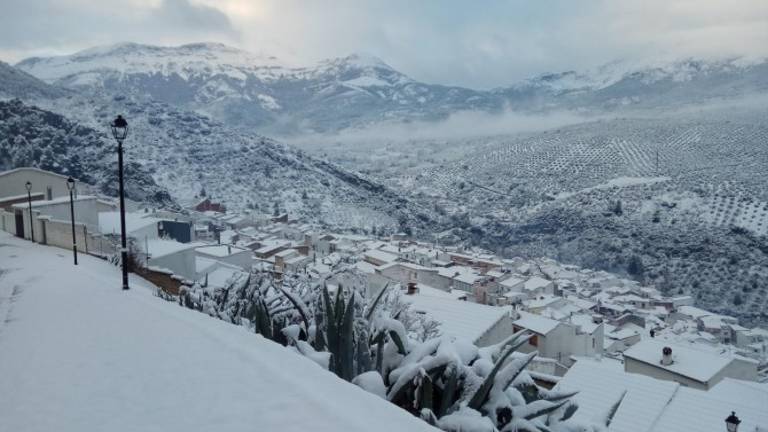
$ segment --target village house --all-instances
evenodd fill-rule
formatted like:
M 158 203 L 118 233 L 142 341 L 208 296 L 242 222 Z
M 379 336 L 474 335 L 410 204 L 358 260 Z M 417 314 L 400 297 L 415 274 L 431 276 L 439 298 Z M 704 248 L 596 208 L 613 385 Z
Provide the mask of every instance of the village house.
M 521 351 L 528 352 L 537 350 L 541 356 L 554 359 L 563 366 L 568 367 L 573 363 L 572 356 L 586 356 L 603 355 L 603 325 L 601 321 L 597 322 L 590 317 L 586 319 L 577 319 L 574 323 L 563 322 L 527 312 L 519 312 L 519 318 L 513 322 L 514 331 L 527 330 L 534 334 Z
M 625 351 L 623 355 L 626 372 L 641 374 L 663 380 L 674 381 L 686 386 L 702 390 L 708 390 L 726 377 L 750 381 L 755 381 L 757 377 L 757 362 L 753 360 L 728 354 L 721 354 L 701 347 L 685 346 L 655 339 L 644 339 Z

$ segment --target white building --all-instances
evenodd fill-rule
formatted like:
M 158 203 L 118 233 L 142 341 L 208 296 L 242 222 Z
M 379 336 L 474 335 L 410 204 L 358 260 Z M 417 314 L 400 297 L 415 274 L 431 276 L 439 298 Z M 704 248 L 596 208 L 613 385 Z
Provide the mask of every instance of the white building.
M 625 372 L 642 374 L 658 379 L 674 381 L 686 386 L 703 390 L 708 390 L 726 377 L 731 378 L 752 381 L 757 380 L 757 362 L 750 359 L 727 354 L 723 355 L 703 348 L 696 348 L 692 346 L 675 345 L 668 342 L 655 339 L 646 339 L 639 342 L 624 352 Z M 670 354 L 666 355 L 664 349 L 672 349 Z
M 533 336 L 521 350 L 528 352 L 537 350 L 541 356 L 554 359 L 566 367 L 572 364 L 571 356 L 588 356 L 603 355 L 603 323 L 589 320 L 577 323 L 568 323 L 525 312 L 519 312 L 519 318 L 513 322 L 514 331 L 525 329 L 533 333 Z

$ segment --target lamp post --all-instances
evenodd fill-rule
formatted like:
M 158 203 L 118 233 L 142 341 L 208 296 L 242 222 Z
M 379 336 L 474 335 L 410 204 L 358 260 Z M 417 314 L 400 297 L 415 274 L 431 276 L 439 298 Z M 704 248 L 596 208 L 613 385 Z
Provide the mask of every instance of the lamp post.
M 128 277 L 128 260 L 127 237 L 125 219 L 124 188 L 123 159 L 123 142 L 128 134 L 128 122 L 119 114 L 116 119 L 111 124 L 111 128 L 113 136 L 118 144 L 118 164 L 119 186 L 120 213 L 121 233 L 121 256 L 122 278 L 122 290 L 129 290 Z
M 31 241 L 34 242 L 34 226 L 32 208 L 31 192 L 32 186 L 31 182 L 27 181 L 25 184 L 25 187 L 27 191 L 28 197 L 28 204 L 30 223 L 30 227 Z
M 74 209 L 74 196 L 75 180 L 70 176 L 67 180 L 67 187 L 69 191 L 70 199 L 71 226 L 72 230 L 72 240 L 74 261 L 74 265 L 78 265 L 77 245 L 76 240 L 75 220 Z
M 742 421 L 734 414 L 736 413 L 732 411 L 731 415 L 726 418 L 725 421 L 727 429 L 728 432 L 737 432 L 738 430 L 739 425 Z

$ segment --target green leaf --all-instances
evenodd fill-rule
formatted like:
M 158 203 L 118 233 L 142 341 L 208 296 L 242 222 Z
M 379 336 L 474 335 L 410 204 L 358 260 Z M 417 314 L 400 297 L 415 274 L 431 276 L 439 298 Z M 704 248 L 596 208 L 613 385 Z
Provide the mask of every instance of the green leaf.
M 473 395 L 468 404 L 468 407 L 478 411 L 480 411 L 482 406 L 484 405 L 492 387 L 496 376 L 500 370 L 503 364 L 506 360 L 514 351 L 525 343 L 531 337 L 529 336 L 516 344 L 506 349 L 496 362 L 493 368 L 482 384 Z
M 354 354 L 354 294 L 349 299 L 343 318 L 340 335 L 340 343 L 339 345 L 341 366 L 341 377 L 350 382 L 354 376 L 353 364 Z
M 441 403 L 437 413 L 438 418 L 447 414 L 449 409 L 457 400 L 457 394 L 456 390 L 458 385 L 458 368 L 454 365 L 447 368 L 447 375 L 442 395 Z
M 377 295 L 366 313 L 365 318 L 368 321 L 370 321 L 373 314 L 378 304 L 387 290 L 389 286 L 389 281 L 381 290 Z
M 500 390 L 504 392 L 527 366 L 537 355 L 536 351 L 528 354 L 526 358 L 519 362 L 517 359 L 515 360 L 504 369 L 515 368 L 517 369 L 509 376 L 505 377 L 504 382 L 500 383 Z
M 559 403 L 551 403 L 551 405 L 537 410 L 525 416 L 525 420 L 531 420 L 536 418 L 550 413 L 556 410 L 561 407 L 567 403 L 567 401 L 563 401 Z
M 403 342 L 397 332 L 392 330 L 388 332 L 391 339 L 398 349 L 398 352 L 403 355 L 407 355 L 407 353 L 404 345 Z
M 419 387 L 419 404 L 421 409 L 427 409 L 432 410 L 433 406 L 433 385 L 431 377 L 427 373 L 422 377 L 421 384 Z

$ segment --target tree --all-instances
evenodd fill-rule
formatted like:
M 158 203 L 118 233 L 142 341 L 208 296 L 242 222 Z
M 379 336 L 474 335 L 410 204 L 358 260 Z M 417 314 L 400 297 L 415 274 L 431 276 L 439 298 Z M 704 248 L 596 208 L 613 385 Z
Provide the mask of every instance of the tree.
M 627 267 L 627 273 L 638 278 L 642 278 L 644 274 L 645 270 L 642 260 L 638 255 L 632 255 L 629 260 Z

